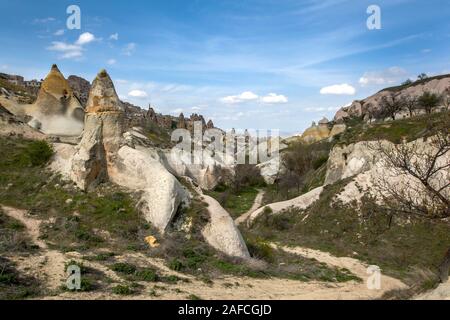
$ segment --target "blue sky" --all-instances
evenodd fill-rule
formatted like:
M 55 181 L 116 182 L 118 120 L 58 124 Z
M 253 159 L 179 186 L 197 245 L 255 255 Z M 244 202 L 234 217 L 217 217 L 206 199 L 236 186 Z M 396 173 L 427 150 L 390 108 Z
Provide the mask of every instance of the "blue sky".
M 363 98 L 387 86 L 395 85 L 422 72 L 429 74 L 450 73 L 450 5 L 446 0 L 388 0 L 384 1 L 346 0 L 234 0 L 70 1 L 0 1 L 0 72 L 17 73 L 29 78 L 44 78 L 52 63 L 57 63 L 64 75 L 77 74 L 91 81 L 100 69 L 106 68 L 112 77 L 121 98 L 146 108 L 150 102 L 161 112 L 175 114 L 183 111 L 186 116 L 195 111 L 213 119 L 218 126 L 224 128 L 273 128 L 291 132 L 303 131 L 313 121 L 325 116 L 332 118 L 336 109 L 356 99 Z M 381 30 L 370 30 L 366 27 L 367 7 L 376 3 L 381 9 Z M 81 30 L 66 29 L 67 8 L 72 3 L 81 8 Z

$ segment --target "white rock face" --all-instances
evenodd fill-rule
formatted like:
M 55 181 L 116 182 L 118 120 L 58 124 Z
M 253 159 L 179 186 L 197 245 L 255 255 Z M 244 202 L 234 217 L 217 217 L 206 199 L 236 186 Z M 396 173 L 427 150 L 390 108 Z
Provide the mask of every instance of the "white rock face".
M 409 174 L 406 174 L 396 169 L 386 165 L 382 158 L 378 158 L 376 162 L 371 165 L 370 169 L 355 176 L 355 177 L 336 198 L 345 203 L 349 203 L 356 200 L 358 203 L 365 194 L 372 194 L 380 203 L 382 200 L 382 196 L 386 189 L 395 190 L 406 193 L 413 202 L 423 200 L 426 193 L 423 186 L 420 181 Z M 436 189 L 441 189 L 450 179 L 450 170 L 439 170 L 430 180 L 430 184 Z M 409 143 L 409 145 L 414 145 L 417 149 L 418 154 L 426 154 L 433 148 L 429 143 L 421 139 Z M 437 159 L 435 168 L 442 167 L 446 164 L 450 163 L 450 152 L 447 152 L 445 155 Z M 418 168 L 422 167 L 421 163 L 426 160 L 422 158 L 418 159 L 412 158 L 411 160 Z M 450 196 L 450 188 L 447 187 L 443 192 L 447 191 L 445 195 L 448 199 Z M 381 190 L 377 187 L 380 183 L 383 187 Z M 383 195 L 389 196 L 387 193 Z
M 264 212 L 265 208 L 268 207 L 271 209 L 273 214 L 275 214 L 283 210 L 293 207 L 301 209 L 305 209 L 312 205 L 316 201 L 318 200 L 323 190 L 323 187 L 319 187 L 312 190 L 307 193 L 293 199 L 285 201 L 270 204 L 260 208 L 251 214 L 249 218 L 250 223 L 260 215 Z
M 176 148 L 165 151 L 162 155 L 162 159 L 168 170 L 177 176 L 180 177 L 186 176 L 192 179 L 200 187 L 205 190 L 211 190 L 221 182 L 225 182 L 234 175 L 234 166 L 224 164 L 225 162 L 221 159 L 215 159 L 206 152 L 196 152 L 188 153 Z
M 264 179 L 267 184 L 273 184 L 281 173 L 286 169 L 283 166 L 279 156 L 273 158 L 268 161 L 258 164 L 256 167 L 260 169 L 260 173 L 261 175 Z
M 358 142 L 358 143 L 345 146 L 338 146 L 334 147 L 330 154 L 327 164 L 327 171 L 325 181 L 325 185 L 332 184 L 338 181 L 368 170 L 379 160 L 380 156 L 373 148 L 379 143 L 377 142 Z M 385 144 L 388 142 L 382 142 Z
M 164 232 L 176 213 L 181 204 L 188 201 L 188 194 L 174 176 L 168 172 L 160 162 L 150 157 L 145 153 L 127 146 L 124 146 L 119 149 L 114 167 L 109 177 L 111 181 L 117 184 L 128 188 L 134 190 L 142 191 L 141 206 L 145 219 L 151 223 L 162 232 Z
M 53 167 L 69 177 L 83 190 L 88 190 L 105 181 L 110 181 L 134 191 L 142 191 L 141 208 L 146 220 L 150 222 L 162 232 L 164 232 L 182 203 L 188 201 L 188 195 L 173 175 L 168 172 L 160 162 L 156 152 L 141 146 L 137 149 L 133 148 L 139 142 L 145 140 L 145 137 L 136 132 L 124 133 L 124 111 L 115 91 L 112 81 L 106 71 L 101 71 L 93 82 L 86 110 L 85 125 L 84 130 L 80 144 L 73 151 L 62 147 L 55 148 L 59 154 L 55 156 Z M 69 154 L 74 151 L 75 154 L 70 158 Z M 69 164 L 62 164 L 65 160 Z
M 202 231 L 203 236 L 210 245 L 216 249 L 230 256 L 246 259 L 251 258 L 246 245 L 242 237 L 233 220 L 227 211 L 221 207 L 219 203 L 214 199 L 206 195 L 203 195 L 204 200 L 208 203 L 208 210 L 210 214 L 210 221 Z

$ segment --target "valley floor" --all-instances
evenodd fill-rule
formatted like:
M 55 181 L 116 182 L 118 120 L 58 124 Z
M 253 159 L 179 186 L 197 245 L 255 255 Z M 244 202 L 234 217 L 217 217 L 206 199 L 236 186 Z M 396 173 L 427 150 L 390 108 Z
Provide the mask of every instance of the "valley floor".
M 19 270 L 27 274 L 35 276 L 48 286 L 48 294 L 42 299 L 187 299 L 191 298 L 212 299 L 353 299 L 377 299 L 390 290 L 401 289 L 406 287 L 401 281 L 382 275 L 381 290 L 368 290 L 365 282 L 367 265 L 353 258 L 335 257 L 325 252 L 298 247 L 294 248 L 280 247 L 272 243 L 272 247 L 309 258 L 313 258 L 326 265 L 348 269 L 364 281 L 351 281 L 340 283 L 334 283 L 315 281 L 305 282 L 283 279 L 272 278 L 268 279 L 257 279 L 245 277 L 227 276 L 215 279 L 213 283 L 206 283 L 191 276 L 175 272 L 167 268 L 161 259 L 149 258 L 138 253 L 132 253 L 120 255 L 116 259 L 160 269 L 165 274 L 174 275 L 187 280 L 173 285 L 156 285 L 152 283 L 139 283 L 146 288 L 140 291 L 148 294 L 128 295 L 124 296 L 113 294 L 109 291 L 81 292 L 61 292 L 57 290 L 65 281 L 64 266 L 66 262 L 80 257 L 79 253 L 73 252 L 62 253 L 58 251 L 48 249 L 45 243 L 40 239 L 39 228 L 41 222 L 28 215 L 26 211 L 8 207 L 2 207 L 3 211 L 9 216 L 24 224 L 27 232 L 35 245 L 40 248 L 39 253 L 24 257 L 7 257 L 17 263 Z M 105 273 L 111 280 L 111 286 L 123 281 L 112 271 L 98 262 L 89 261 L 84 263 L 87 267 L 91 267 Z

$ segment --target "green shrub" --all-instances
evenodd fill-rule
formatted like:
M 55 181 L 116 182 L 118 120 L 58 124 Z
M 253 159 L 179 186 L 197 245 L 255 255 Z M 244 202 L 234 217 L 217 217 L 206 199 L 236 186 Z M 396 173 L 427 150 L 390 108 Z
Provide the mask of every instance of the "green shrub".
M 130 295 L 134 293 L 132 289 L 127 285 L 118 285 L 114 287 L 113 286 L 112 291 L 113 293 L 119 295 Z
M 178 259 L 175 258 L 171 260 L 168 265 L 169 268 L 175 271 L 182 271 L 185 267 L 183 263 Z
M 24 161 L 28 161 L 31 166 L 40 166 L 44 165 L 49 161 L 52 156 L 54 152 L 51 146 L 47 142 L 43 141 L 31 141 L 27 146 L 24 153 L 25 157 Z
M 136 266 L 133 265 L 128 263 L 115 263 L 110 267 L 113 271 L 125 274 L 130 275 L 135 273 L 137 269 Z
M 135 277 L 140 281 L 153 282 L 157 282 L 159 279 L 159 277 L 155 270 L 150 268 L 146 268 L 136 272 Z

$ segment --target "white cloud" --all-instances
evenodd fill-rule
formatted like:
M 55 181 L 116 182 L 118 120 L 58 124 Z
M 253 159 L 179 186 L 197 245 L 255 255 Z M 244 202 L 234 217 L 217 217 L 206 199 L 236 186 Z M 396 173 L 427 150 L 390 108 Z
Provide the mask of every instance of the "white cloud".
M 68 43 L 60 41 L 53 41 L 50 46 L 46 48 L 47 50 L 59 52 L 62 54 L 58 57 L 61 59 L 69 59 L 78 58 L 82 57 L 84 49 L 83 46 L 88 44 L 93 41 L 98 40 L 94 35 L 88 32 L 85 32 L 79 36 L 78 40 L 73 44 Z
M 112 65 L 116 64 L 117 61 L 114 59 L 110 59 L 107 61 L 108 65 Z
M 96 40 L 95 36 L 92 33 L 86 32 L 82 34 L 81 34 L 78 39 L 75 43 L 76 45 L 80 45 L 81 46 L 87 44 Z
M 33 23 L 36 24 L 44 24 L 50 22 L 56 21 L 57 20 L 53 17 L 49 17 L 45 18 L 37 18 L 33 20 Z
M 1 65 L 0 68 L 1 70 L 5 70 L 9 68 L 8 65 Z
M 192 107 L 191 110 L 195 112 L 198 111 L 199 111 L 203 108 L 199 107 L 195 106 L 197 107 Z
M 259 98 L 256 94 L 250 91 L 245 91 L 238 95 L 227 96 L 220 99 L 223 103 L 230 104 L 234 104 L 256 100 Z
M 324 87 L 320 90 L 320 94 L 327 95 L 325 94 L 340 95 L 353 95 L 357 92 L 356 91 L 354 87 L 346 83 L 342 84 L 333 85 L 325 87 Z
M 122 51 L 123 54 L 127 56 L 130 56 L 135 52 L 136 48 L 136 44 L 134 43 L 128 43 Z
M 145 91 L 139 90 L 133 90 L 128 93 L 128 96 L 138 98 L 144 98 L 148 97 L 148 95 Z
M 55 36 L 59 36 L 64 35 L 65 31 L 64 29 L 61 29 L 57 30 L 54 34 Z
M 363 76 L 359 80 L 359 84 L 364 87 L 374 85 L 390 85 L 402 82 L 402 81 L 406 80 L 407 76 L 408 76 L 407 72 L 403 69 L 399 67 L 392 67 L 385 70 L 379 71 L 365 72 Z
M 272 104 L 277 104 L 286 103 L 288 102 L 288 98 L 287 97 L 283 95 L 279 95 L 275 93 L 269 93 L 268 95 L 261 98 L 261 100 L 263 103 Z
M 111 34 L 109 38 L 111 40 L 116 40 L 116 42 L 119 38 L 119 34 L 117 33 L 113 33 L 115 34 Z
M 62 54 L 58 57 L 61 59 L 65 59 L 78 58 L 82 56 L 83 49 L 81 45 L 70 44 L 63 42 L 58 41 L 54 41 L 51 46 L 47 47 L 47 50 L 59 52 Z

